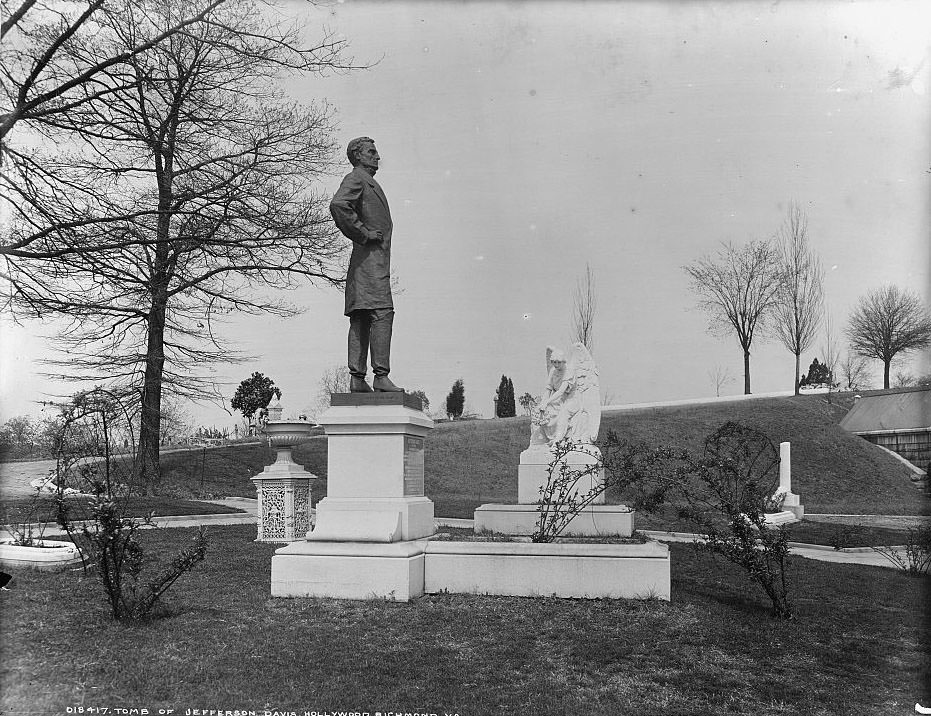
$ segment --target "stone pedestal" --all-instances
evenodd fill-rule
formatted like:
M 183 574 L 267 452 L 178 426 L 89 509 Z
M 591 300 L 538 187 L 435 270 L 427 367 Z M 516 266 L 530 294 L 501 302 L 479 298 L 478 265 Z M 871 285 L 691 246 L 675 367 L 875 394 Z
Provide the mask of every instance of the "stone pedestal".
M 315 526 L 306 540 L 278 550 L 272 561 L 272 594 L 276 596 L 327 596 L 353 599 L 378 598 L 406 600 L 423 594 L 423 562 L 426 539 L 435 533 L 433 504 L 424 494 L 424 441 L 434 422 L 422 412 L 419 399 L 402 393 L 333 394 L 330 407 L 318 420 L 328 437 L 328 496 L 317 504 Z
M 539 514 L 538 506 L 549 479 L 549 466 L 555 457 L 547 445 L 533 445 L 521 453 L 518 469 L 518 505 L 492 504 L 481 505 L 474 513 L 474 528 L 476 533 L 489 532 L 514 535 L 530 535 L 536 531 Z M 634 529 L 634 512 L 624 505 L 606 505 L 604 492 L 600 492 L 590 505 L 581 509 L 561 534 L 565 536 L 630 536 Z M 600 463 L 602 455 L 597 447 L 590 445 L 579 451 L 570 453 L 563 459 L 570 473 L 581 472 Z M 600 467 L 589 474 L 582 474 L 569 489 L 568 493 L 583 496 L 604 484 L 604 470 Z M 558 499 L 554 504 L 554 510 L 561 510 Z
M 518 470 L 518 504 L 535 504 L 539 502 L 549 479 L 549 466 L 555 457 L 547 445 L 534 445 L 521 452 Z M 571 452 L 562 459 L 569 472 L 581 472 L 601 462 L 601 451 L 595 446 L 587 446 L 584 451 Z M 580 476 L 571 490 L 572 494 L 583 495 L 604 484 L 604 468 L 599 468 L 590 474 Z M 602 491 L 591 504 L 605 504 L 605 495 Z M 558 466 L 553 473 L 558 474 Z
M 311 498 L 310 480 L 315 477 L 301 468 L 302 475 L 296 475 L 273 477 L 264 473 L 252 479 L 256 487 L 258 503 L 258 533 L 256 542 L 289 542 L 304 538 L 310 526 Z
M 256 486 L 258 505 L 257 523 L 258 531 L 256 542 L 289 542 L 303 538 L 310 527 L 311 501 L 311 481 L 317 477 L 292 460 L 292 446 L 308 436 L 313 425 L 302 421 L 268 422 L 264 429 L 272 446 L 277 449 L 276 462 L 251 479 Z

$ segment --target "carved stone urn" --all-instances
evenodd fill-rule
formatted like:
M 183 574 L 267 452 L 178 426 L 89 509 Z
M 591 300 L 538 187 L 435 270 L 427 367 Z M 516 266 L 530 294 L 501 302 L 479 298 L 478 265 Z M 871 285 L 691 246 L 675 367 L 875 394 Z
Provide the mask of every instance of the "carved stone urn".
M 267 423 L 263 429 L 271 446 L 277 450 L 277 460 L 252 479 L 256 486 L 258 502 L 258 533 L 256 542 L 288 542 L 304 539 L 310 529 L 311 501 L 311 481 L 315 476 L 293 461 L 291 455 L 294 446 L 309 437 L 314 424 L 304 421 L 286 421 L 274 420 Z

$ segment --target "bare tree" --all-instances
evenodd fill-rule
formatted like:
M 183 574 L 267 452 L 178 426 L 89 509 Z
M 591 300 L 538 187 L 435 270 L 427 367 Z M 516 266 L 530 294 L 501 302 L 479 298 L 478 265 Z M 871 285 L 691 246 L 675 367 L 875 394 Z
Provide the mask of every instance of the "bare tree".
M 422 409 L 425 413 L 429 411 L 430 401 L 427 395 L 424 390 L 420 389 L 408 391 L 409 394 L 418 398 L 421 399 Z
M 332 393 L 345 393 L 349 392 L 350 380 L 349 368 L 345 365 L 335 365 L 327 368 L 322 375 L 318 383 L 317 398 L 315 409 L 315 415 L 329 407 Z
M 754 338 L 774 308 L 781 273 L 777 253 L 771 243 L 763 241 L 752 241 L 741 248 L 724 242 L 715 257 L 705 256 L 688 266 L 684 267 L 691 280 L 691 287 L 699 296 L 699 307 L 708 313 L 710 320 L 709 329 L 715 333 L 735 332 L 743 352 L 744 362 L 744 393 L 750 395 L 750 350 Z
M 851 316 L 846 330 L 851 349 L 861 357 L 877 359 L 883 362 L 883 388 L 887 390 L 890 386 L 890 369 L 893 358 L 897 355 L 928 347 L 931 343 L 931 315 L 916 292 L 901 290 L 898 286 L 890 285 L 871 291 L 860 299 Z
M 865 359 L 852 353 L 848 353 L 840 363 L 840 373 L 844 380 L 844 386 L 846 390 L 856 390 L 868 387 L 870 379 L 870 374 L 869 367 Z
M 162 400 L 161 411 L 161 432 L 167 438 L 173 441 L 189 438 L 194 429 L 194 421 L 191 415 L 182 408 L 180 401 L 167 397 Z
M 735 379 L 729 372 L 728 368 L 717 364 L 713 369 L 708 371 L 708 375 L 715 387 L 716 391 L 716 397 L 720 397 L 722 388 L 726 385 L 734 381 Z
M 820 261 L 808 244 L 806 215 L 797 204 L 791 203 L 785 222 L 778 232 L 778 250 L 782 276 L 773 315 L 773 326 L 775 334 L 786 348 L 795 356 L 795 370 L 794 389 L 795 395 L 799 395 L 800 355 L 812 345 L 823 315 L 823 271 Z
M 533 409 L 539 402 L 539 400 L 528 392 L 526 392 L 517 399 L 526 416 L 530 415 Z
M 840 353 L 836 331 L 833 319 L 829 310 L 825 307 L 823 323 L 823 342 L 820 347 L 820 351 L 824 357 L 824 364 L 827 368 L 830 375 L 832 376 L 828 391 L 828 401 L 832 403 L 833 397 L 833 392 L 840 385 L 836 378 L 839 374 Z
M 46 119 L 41 129 L 51 137 L 78 138 L 81 144 L 68 156 L 45 156 L 44 162 L 77 199 L 50 214 L 47 200 L 23 201 L 18 224 L 43 235 L 30 245 L 41 250 L 14 265 L 11 279 L 18 308 L 38 314 L 60 313 L 72 321 L 57 343 L 68 355 L 57 364 L 65 378 L 107 380 L 140 397 L 139 462 L 144 490 L 157 482 L 162 390 L 197 396 L 210 388 L 210 380 L 197 369 L 238 356 L 215 330 L 230 311 L 292 315 L 294 307 L 262 295 L 262 288 L 292 288 L 307 280 L 337 285 L 342 281 L 345 246 L 334 236 L 324 198 L 315 193 L 313 182 L 332 167 L 334 149 L 327 105 L 305 107 L 286 102 L 273 79 L 279 72 L 322 72 L 338 67 L 341 44 L 325 40 L 315 48 L 301 49 L 298 27 L 271 24 L 251 2 L 236 0 L 209 11 L 203 20 L 133 56 L 98 70 L 93 84 L 73 88 L 83 98 L 67 113 Z M 99 16 L 96 33 L 59 49 L 58 60 L 74 68 L 96 67 L 160 36 L 189 8 L 190 0 L 172 0 L 140 10 L 133 0 L 118 0 Z M 100 220 L 89 226 L 80 220 L 88 206 Z M 107 103 L 90 100 L 105 91 Z M 20 195 L 34 199 L 24 186 Z
M 115 13 L 129 13 L 138 16 L 146 13 L 144 0 L 123 0 L 117 3 L 89 0 L 84 3 L 64 3 L 47 0 L 0 1 L 0 13 L 4 18 L 0 30 L 0 187 L 5 198 L 0 212 L 13 219 L 0 230 L 0 255 L 6 264 L 10 259 L 63 257 L 84 249 L 75 233 L 70 244 L 51 247 L 43 242 L 50 225 L 82 227 L 112 222 L 117 205 L 97 196 L 97 211 L 82 189 L 70 183 L 45 161 L 42 153 L 35 150 L 36 144 L 49 136 L 44 130 L 61 118 L 90 104 L 107 105 L 117 90 L 130 91 L 138 88 L 140 79 L 131 73 L 116 74 L 113 70 L 203 22 L 222 5 L 243 0 L 190 0 L 178 8 L 156 33 L 130 39 L 108 56 L 100 55 L 88 62 L 74 63 L 72 48 L 109 31 L 107 17 Z M 123 245 L 139 243 L 141 236 L 127 233 L 110 239 Z M 9 278 L 9 266 L 0 277 Z M 105 83 L 98 81 L 106 73 Z
M 593 346 L 593 323 L 597 305 L 594 276 L 590 266 L 587 262 L 584 276 L 578 280 L 573 297 L 573 332 L 576 341 L 582 342 L 590 352 Z
M 836 330 L 833 319 L 826 309 L 823 322 L 823 342 L 820 348 L 823 358 L 824 364 L 832 375 L 836 376 L 838 371 L 840 359 L 840 354 Z

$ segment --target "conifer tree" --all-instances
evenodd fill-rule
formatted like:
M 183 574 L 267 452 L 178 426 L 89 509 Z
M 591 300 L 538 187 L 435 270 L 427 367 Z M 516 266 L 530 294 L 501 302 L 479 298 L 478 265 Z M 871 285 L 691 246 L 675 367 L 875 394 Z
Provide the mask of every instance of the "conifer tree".
M 462 378 L 455 380 L 450 392 L 446 398 L 446 411 L 449 418 L 454 420 L 462 417 L 465 402 L 464 393 L 464 384 Z
M 496 391 L 497 398 L 496 403 L 496 417 L 516 417 L 516 406 L 513 383 L 506 375 L 502 375 L 498 388 Z
M 503 417 L 516 417 L 516 402 L 513 382 L 509 377 L 507 380 L 507 414 Z

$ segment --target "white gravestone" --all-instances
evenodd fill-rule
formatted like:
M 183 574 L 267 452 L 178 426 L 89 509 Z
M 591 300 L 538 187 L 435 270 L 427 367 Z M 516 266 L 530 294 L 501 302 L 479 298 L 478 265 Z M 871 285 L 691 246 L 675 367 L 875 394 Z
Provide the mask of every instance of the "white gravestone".
M 794 513 L 796 519 L 801 519 L 804 515 L 804 508 L 800 501 L 799 495 L 792 492 L 791 477 L 791 446 L 790 442 L 782 442 L 780 445 L 780 456 L 779 485 L 774 495 L 774 499 L 782 498 L 782 510 Z

